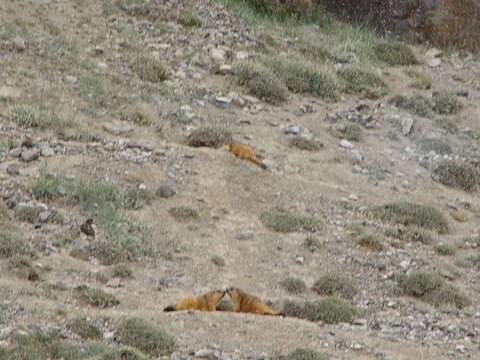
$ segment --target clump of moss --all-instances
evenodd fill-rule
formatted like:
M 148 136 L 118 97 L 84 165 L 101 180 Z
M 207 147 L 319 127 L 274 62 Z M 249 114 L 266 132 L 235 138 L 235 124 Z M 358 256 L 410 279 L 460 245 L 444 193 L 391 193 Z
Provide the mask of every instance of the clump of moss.
M 140 79 L 151 82 L 155 83 L 159 83 L 164 81 L 168 79 L 168 71 L 164 63 L 152 57 L 148 56 L 139 56 L 135 61 L 132 66 L 134 71 L 138 75 Z
M 338 86 L 333 77 L 329 74 L 320 70 L 314 64 L 301 60 L 292 60 L 282 57 L 278 57 L 267 61 L 269 66 L 273 69 L 274 73 L 284 81 L 288 89 L 294 93 L 309 94 L 317 96 L 323 99 L 335 101 L 338 97 Z
M 132 317 L 122 321 L 118 327 L 116 333 L 119 343 L 133 347 L 149 355 L 155 357 L 168 356 L 175 350 L 175 340 L 162 329 L 157 326 L 137 317 Z
M 180 220 L 184 220 L 195 219 L 199 217 L 199 214 L 197 210 L 193 208 L 185 206 L 180 206 L 178 207 L 173 207 L 168 210 L 168 211 L 175 219 Z
M 457 98 L 455 93 L 446 91 L 437 91 L 432 94 L 433 105 L 433 109 L 436 113 L 444 115 L 448 115 L 455 114 L 459 112 L 463 109 L 463 105 Z
M 406 295 L 418 297 L 425 301 L 437 306 L 448 304 L 450 304 L 460 309 L 470 305 L 471 301 L 457 289 L 444 281 L 438 274 L 424 271 L 417 271 L 411 273 L 403 280 L 399 284 Z
M 151 204 L 154 198 L 154 194 L 151 191 L 137 187 L 127 187 L 123 192 L 121 198 L 122 204 L 124 208 L 129 209 L 138 209 L 142 208 L 146 205 Z
M 127 278 L 133 278 L 133 272 L 129 266 L 125 264 L 118 264 L 114 266 L 112 270 L 112 276 L 126 279 Z
M 288 277 L 280 282 L 280 284 L 288 293 L 293 294 L 300 294 L 305 292 L 307 288 L 305 282 L 301 279 L 292 277 Z
M 415 94 L 411 96 L 397 95 L 390 99 L 390 103 L 394 104 L 397 107 L 405 110 L 416 115 L 423 117 L 430 117 L 433 105 L 430 100 L 424 96 L 419 94 Z
M 232 133 L 228 130 L 221 128 L 209 127 L 205 127 L 194 130 L 188 137 L 188 145 L 194 147 L 206 147 L 217 148 L 224 144 L 233 143 L 233 138 Z
M 290 142 L 290 146 L 295 147 L 302 150 L 311 151 L 318 151 L 322 149 L 323 148 L 323 144 L 317 141 L 298 136 L 291 138 Z
M 326 360 L 330 359 L 330 355 L 323 353 L 321 353 L 312 349 L 304 348 L 297 348 L 286 356 L 286 360 Z
M 447 140 L 443 138 L 426 138 L 419 141 L 419 147 L 422 151 L 427 152 L 433 151 L 437 154 L 442 154 L 440 155 L 449 154 L 453 151 Z
M 434 249 L 437 254 L 445 256 L 450 256 L 455 254 L 456 250 L 456 249 L 453 245 L 445 243 L 442 243 L 435 246 Z
M 249 93 L 269 103 L 276 104 L 283 102 L 288 98 L 288 90 L 285 85 L 271 70 L 260 64 L 251 62 L 242 62 L 235 65 L 234 70 L 239 85 L 248 89 Z
M 82 285 L 75 288 L 74 291 L 75 295 L 82 301 L 90 305 L 102 308 L 107 308 L 115 306 L 119 304 L 120 302 L 114 295 L 107 293 L 100 289 L 91 288 L 85 285 Z
M 435 233 L 428 229 L 415 225 L 411 225 L 407 227 L 405 232 L 402 236 L 403 240 L 410 242 L 419 242 L 423 244 L 432 244 L 436 239 Z
M 330 297 L 314 302 L 306 302 L 302 304 L 289 301 L 285 303 L 283 313 L 287 316 L 295 317 L 312 321 L 322 321 L 333 324 L 343 322 L 351 322 L 360 314 L 360 310 L 356 307 L 337 297 Z
M 387 89 L 386 85 L 380 77 L 372 72 L 361 69 L 357 67 L 351 66 L 345 66 L 338 70 L 337 74 L 346 81 L 346 89 L 355 92 L 360 92 L 364 90 L 381 89 L 384 93 Z
M 370 234 L 365 234 L 361 235 L 358 239 L 358 244 L 364 247 L 374 251 L 382 251 L 384 248 L 383 242 L 377 234 L 369 233 Z
M 329 273 L 322 276 L 316 281 L 312 287 L 312 290 L 316 292 L 317 294 L 327 296 L 338 296 L 345 299 L 351 299 L 357 294 L 357 290 L 354 285 L 352 280 L 343 275 L 336 273 Z
M 378 43 L 374 48 L 374 52 L 378 59 L 383 62 L 391 66 L 397 66 L 414 65 L 418 63 L 418 62 L 412 50 L 407 46 L 401 43 L 391 42 Z
M 213 256 L 211 260 L 213 264 L 220 267 L 224 267 L 226 263 L 223 257 L 216 255 L 218 256 Z
M 84 339 L 88 339 L 99 340 L 103 338 L 103 334 L 101 330 L 95 325 L 84 318 L 74 318 L 67 324 L 67 328 L 71 331 L 79 336 Z
M 478 176 L 474 168 L 466 164 L 451 160 L 447 160 L 440 163 L 433 169 L 432 178 L 444 185 L 461 189 L 465 191 L 470 192 L 474 190 L 478 182 Z
M 406 226 L 414 225 L 443 234 L 449 232 L 449 226 L 447 220 L 440 211 L 432 207 L 404 201 L 398 201 L 376 206 L 370 208 L 369 213 L 376 218 L 396 224 L 402 224 Z
M 274 231 L 285 233 L 301 231 L 305 231 L 314 232 L 318 231 L 322 228 L 322 224 L 318 218 L 311 216 L 307 216 L 295 215 L 283 210 L 275 209 L 261 213 L 260 218 L 261 222 L 268 228 Z
M 8 265 L 8 269 L 21 279 L 25 279 L 31 281 L 40 281 L 40 275 L 31 262 L 29 258 L 22 256 L 16 256 L 9 259 Z

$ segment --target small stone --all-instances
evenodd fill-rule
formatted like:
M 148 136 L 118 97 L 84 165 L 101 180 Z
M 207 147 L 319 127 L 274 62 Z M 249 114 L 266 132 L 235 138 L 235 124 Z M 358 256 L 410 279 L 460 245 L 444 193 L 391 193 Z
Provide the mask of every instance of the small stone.
M 238 240 L 243 241 L 250 240 L 254 238 L 254 233 L 252 232 L 242 232 L 244 233 L 239 233 L 235 235 L 235 239 Z
M 40 155 L 40 150 L 36 149 L 31 149 L 33 150 L 28 150 L 22 151 L 21 155 L 21 159 L 26 162 L 34 161 L 38 159 Z
M 462 97 L 468 97 L 469 95 L 469 91 L 465 89 L 457 91 L 456 95 Z
M 21 155 L 23 151 L 23 149 L 21 148 L 16 148 L 12 149 L 9 153 L 10 156 L 14 158 L 19 158 Z
M 298 135 L 300 131 L 300 126 L 296 125 L 291 125 L 287 127 L 282 129 L 283 133 L 289 135 Z
M 74 76 L 70 75 L 66 75 L 68 76 L 65 76 L 65 80 L 66 82 L 73 83 L 73 84 L 78 82 L 78 78 Z
M 241 51 L 237 51 L 239 52 L 236 52 L 235 56 L 236 60 L 240 60 L 239 61 L 248 59 L 249 58 L 249 54 L 247 52 Z
M 366 326 L 367 324 L 367 320 L 363 318 L 358 318 L 353 321 L 353 324 L 359 326 Z
M 402 269 L 407 270 L 410 266 L 410 261 L 408 260 L 405 260 L 401 261 L 399 265 Z
M 360 166 L 356 165 L 352 168 L 352 172 L 357 174 L 362 173 L 362 168 Z
M 353 201 L 358 201 L 359 199 L 359 197 L 355 194 L 350 194 L 348 198 Z
M 413 118 L 409 117 L 405 117 L 401 119 L 402 134 L 405 136 L 407 136 L 411 132 L 414 122 Z
M 345 139 L 342 139 L 339 144 L 341 148 L 342 147 L 347 149 L 351 149 L 355 146 L 352 143 Z
M 134 128 L 130 125 L 126 123 L 118 121 L 111 121 L 113 122 L 104 123 L 103 126 L 104 130 L 111 133 L 115 135 L 119 135 L 128 133 L 132 132 Z
M 195 352 L 194 356 L 200 358 L 215 358 L 215 355 L 213 351 L 211 350 L 206 349 L 202 349 Z
M 40 212 L 39 217 L 39 221 L 42 223 L 47 223 L 50 218 L 54 216 L 56 212 L 53 210 L 46 210 L 48 211 L 44 211 Z
M 442 51 L 438 49 L 434 48 L 431 48 L 433 49 L 429 49 L 426 53 L 425 56 L 430 58 L 434 58 L 439 57 L 442 55 Z
M 20 174 L 19 168 L 14 164 L 11 164 L 7 166 L 6 171 L 9 175 L 15 176 Z
M 352 154 L 355 159 L 359 161 L 363 161 L 364 159 L 364 153 L 360 151 L 356 150 L 351 152 L 353 153 Z
M 19 37 L 17 37 L 13 39 L 12 44 L 13 44 L 13 48 L 18 52 L 22 52 L 26 50 L 26 44 L 25 40 Z
M 13 87 L 5 86 L 0 86 L 0 100 L 12 100 L 17 99 L 21 96 L 21 92 L 20 90 Z
M 115 278 L 110 280 L 106 283 L 107 288 L 108 287 L 115 288 L 119 288 L 124 286 L 124 285 L 119 278 Z
M 223 64 L 222 66 L 221 64 L 218 70 L 219 73 L 222 74 L 226 75 L 227 74 L 233 74 L 233 67 L 231 65 Z
M 45 146 L 41 146 L 41 155 L 45 157 L 51 157 L 55 155 L 55 153 L 54 149 L 53 149 L 47 145 L 43 145 Z
M 227 97 L 216 97 L 215 99 L 216 105 L 223 107 L 227 107 L 232 103 L 232 99 Z
M 262 160 L 262 161 L 260 165 L 265 169 L 271 168 L 274 164 L 272 160 L 266 159 Z
M 302 256 L 299 256 L 294 259 L 295 263 L 303 265 L 301 264 L 304 264 L 305 260 L 306 259 Z
M 174 189 L 167 185 L 161 185 L 157 188 L 156 193 L 156 195 L 159 197 L 164 198 L 168 198 L 173 197 L 176 193 L 176 191 Z
M 426 61 L 427 65 L 431 67 L 437 67 L 441 65 L 442 61 L 440 58 L 428 58 Z
M 226 55 L 226 51 L 225 51 L 221 49 L 216 49 L 216 48 L 210 50 L 210 57 L 215 61 L 219 62 L 223 62 L 225 59 Z

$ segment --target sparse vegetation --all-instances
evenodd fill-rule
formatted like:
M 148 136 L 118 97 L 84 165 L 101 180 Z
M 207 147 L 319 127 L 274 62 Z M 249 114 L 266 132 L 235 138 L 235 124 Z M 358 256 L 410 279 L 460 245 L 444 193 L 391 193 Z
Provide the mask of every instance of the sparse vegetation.
M 471 301 L 457 289 L 451 285 L 446 283 L 438 274 L 430 272 L 421 271 L 417 271 L 409 274 L 404 280 L 400 282 L 400 286 L 406 295 L 418 297 L 427 302 L 437 306 L 448 304 L 452 305 L 459 309 L 470 305 Z
M 313 216 L 307 216 L 295 215 L 280 209 L 274 209 L 272 210 L 261 212 L 260 219 L 266 227 L 274 231 L 285 233 L 303 231 L 315 232 L 321 230 L 322 225 L 319 219 Z
M 453 151 L 447 140 L 443 138 L 424 138 L 426 139 L 422 139 L 419 143 L 419 146 L 422 151 L 427 152 L 433 151 L 437 154 L 442 154 L 440 155 L 449 154 Z
M 307 288 L 305 283 L 302 279 L 293 277 L 288 277 L 281 281 L 280 284 L 288 293 L 293 294 L 300 294 L 305 292 Z
M 312 290 L 316 292 L 317 294 L 325 296 L 338 296 L 345 299 L 351 299 L 357 294 L 357 290 L 354 285 L 353 281 L 343 275 L 336 273 L 329 273 L 324 275 L 323 275 L 316 281 L 312 287 Z
M 300 136 L 296 136 L 290 139 L 290 146 L 295 147 L 302 150 L 311 151 L 318 151 L 322 149 L 323 148 L 323 144 L 317 141 L 309 139 Z
M 159 83 L 164 81 L 168 79 L 168 71 L 164 63 L 161 62 L 161 61 L 149 56 L 140 56 L 133 62 L 133 69 L 140 79 L 154 83 Z
M 378 58 L 380 60 L 390 66 L 399 66 L 414 65 L 418 63 L 413 52 L 409 47 L 402 43 L 396 42 L 383 42 L 376 45 L 374 49 L 375 54 Z
M 359 245 L 374 251 L 382 251 L 384 248 L 383 242 L 379 235 L 372 233 L 367 233 L 369 234 L 364 234 L 359 237 L 358 240 Z
M 40 281 L 40 276 L 37 270 L 34 266 L 29 258 L 22 256 L 15 256 L 10 258 L 8 264 L 8 269 L 13 273 L 19 278 L 31 281 Z
M 118 327 L 116 333 L 119 342 L 126 345 L 133 347 L 151 356 L 157 357 L 170 355 L 175 350 L 175 340 L 162 329 L 157 326 L 139 318 L 134 317 L 123 320 Z
M 286 356 L 286 360 L 326 360 L 330 359 L 330 356 L 324 353 L 321 353 L 317 351 L 311 349 L 305 348 L 297 348 Z
M 129 209 L 138 209 L 142 208 L 146 205 L 150 205 L 154 198 L 154 194 L 150 191 L 146 189 L 143 189 L 139 187 L 128 187 L 122 192 L 121 197 L 122 204 L 124 208 Z
M 283 313 L 287 316 L 295 317 L 312 321 L 322 321 L 329 323 L 351 322 L 360 314 L 360 310 L 339 297 L 329 297 L 324 299 L 313 302 L 298 303 L 290 301 L 285 302 Z
M 96 357 L 88 360 L 149 360 L 149 357 L 138 350 L 134 348 L 127 346 L 122 346 L 118 348 L 110 349 L 106 350 Z
M 338 70 L 338 74 L 341 78 L 345 80 L 346 84 L 346 89 L 350 91 L 357 92 L 361 92 L 365 90 L 379 90 L 381 95 L 387 91 L 386 85 L 380 77 L 372 72 L 361 69 L 357 67 L 349 66 L 345 66 Z
M 445 91 L 437 91 L 432 94 L 433 105 L 433 109 L 436 113 L 444 115 L 448 115 L 455 114 L 461 111 L 463 107 L 462 103 L 457 99 L 456 94 L 451 92 Z
M 19 230 L 12 226 L 7 226 L 7 225 L 3 227 L 1 232 L 0 230 L 0 258 L 10 258 L 20 256 L 25 256 L 32 257 L 36 254 L 32 244 Z
M 169 213 L 177 220 L 185 220 L 196 219 L 200 216 L 197 210 L 193 208 L 186 206 L 180 206 L 178 207 L 173 207 L 168 210 Z
M 114 295 L 107 293 L 100 289 L 92 288 L 85 285 L 82 285 L 75 288 L 74 291 L 75 295 L 82 301 L 89 305 L 102 308 L 107 308 L 115 306 L 119 304 L 120 302 Z
M 67 328 L 71 331 L 79 336 L 84 339 L 100 340 L 103 338 L 103 334 L 101 330 L 95 325 L 86 319 L 84 318 L 74 318 L 67 324 Z
M 46 169 L 42 169 L 40 172 L 40 175 L 34 182 L 31 189 L 33 195 L 38 199 L 46 199 L 51 200 L 55 198 L 60 195 L 60 181 L 59 177 L 54 175 L 48 174 Z
M 317 238 L 310 236 L 309 236 L 304 239 L 304 246 L 310 250 L 312 252 L 313 252 L 321 248 L 321 243 Z
M 337 100 L 338 96 L 338 87 L 333 76 L 317 68 L 314 64 L 301 60 L 291 60 L 281 57 L 266 60 L 267 64 L 279 78 L 283 79 L 288 89 L 294 93 L 311 94 L 326 100 Z
M 336 137 L 341 139 L 345 139 L 351 141 L 362 141 L 362 130 L 361 126 L 353 122 L 345 122 L 347 123 L 340 124 L 330 127 L 330 131 L 332 135 Z
M 129 278 L 133 278 L 133 272 L 130 267 L 126 264 L 118 264 L 114 266 L 112 270 L 112 276 L 126 279 Z
M 435 242 L 436 238 L 435 233 L 430 230 L 423 227 L 418 226 L 414 225 L 409 225 L 406 230 L 402 237 L 405 241 L 412 242 L 418 242 L 424 244 L 431 244 Z
M 217 148 L 224 144 L 233 143 L 233 138 L 232 133 L 228 130 L 221 128 L 205 127 L 194 130 L 188 137 L 188 145 L 194 147 L 208 147 Z
M 285 85 L 271 70 L 260 64 L 252 62 L 242 62 L 235 65 L 234 70 L 237 77 L 238 84 L 246 88 L 250 94 L 255 96 L 269 103 L 276 104 L 283 102 L 288 98 L 288 91 Z
M 474 168 L 464 163 L 457 162 L 453 160 L 447 160 L 440 163 L 433 168 L 432 178 L 444 185 L 461 189 L 465 191 L 470 192 L 474 190 L 478 183 L 478 176 Z
M 413 78 L 414 76 L 414 80 L 410 85 L 410 86 L 416 89 L 423 90 L 430 90 L 433 84 L 433 80 L 431 76 L 423 72 L 419 72 L 415 71 L 412 74 Z
M 405 110 L 416 115 L 423 117 L 428 117 L 431 115 L 433 106 L 430 100 L 424 96 L 419 94 L 415 94 L 410 96 L 396 95 L 390 99 L 390 102 L 397 107 Z
M 191 28 L 200 27 L 202 26 L 202 21 L 200 17 L 195 14 L 191 12 L 185 12 L 177 19 L 178 23 L 187 28 Z
M 440 255 L 444 256 L 448 256 L 455 255 L 456 249 L 453 245 L 445 243 L 440 243 L 434 247 L 435 252 Z
M 216 255 L 217 256 L 213 256 L 211 260 L 213 264 L 219 267 L 224 267 L 226 264 L 224 258 L 220 256 Z
M 156 124 L 159 118 L 159 116 L 155 111 L 152 105 L 144 102 L 140 102 L 129 106 L 121 115 L 122 120 L 130 121 L 138 125 L 147 126 L 152 126 Z
M 19 126 L 28 128 L 32 128 L 39 127 L 40 125 L 39 111 L 32 106 L 25 104 L 14 104 L 9 107 L 9 119 L 14 123 Z
M 369 212 L 373 217 L 390 222 L 394 224 L 401 224 L 406 226 L 413 225 L 443 234 L 449 232 L 449 227 L 448 222 L 442 213 L 438 210 L 432 207 L 404 201 L 398 201 L 370 208 Z

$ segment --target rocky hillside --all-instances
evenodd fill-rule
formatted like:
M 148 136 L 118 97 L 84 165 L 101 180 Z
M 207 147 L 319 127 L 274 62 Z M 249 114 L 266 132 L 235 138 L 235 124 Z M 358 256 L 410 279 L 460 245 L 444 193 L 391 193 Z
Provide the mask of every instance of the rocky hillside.
M 480 230 L 479 225 L 480 125 L 480 59 L 478 55 L 409 45 L 331 19 L 322 12 L 307 16 L 269 16 L 245 1 L 184 0 L 34 0 L 0 1 L 0 359 L 52 359 L 278 359 L 475 359 L 480 352 Z M 186 296 L 235 286 L 264 300 L 286 317 L 234 313 L 228 296 L 219 304 L 217 312 L 185 311 L 163 313 L 163 308 Z M 219 148 L 230 141 L 251 146 L 266 169 Z

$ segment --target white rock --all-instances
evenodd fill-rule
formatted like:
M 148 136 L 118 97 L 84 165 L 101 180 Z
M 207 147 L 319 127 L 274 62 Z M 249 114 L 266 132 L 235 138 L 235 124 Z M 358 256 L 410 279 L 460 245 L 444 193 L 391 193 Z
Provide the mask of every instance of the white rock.
M 220 65 L 219 69 L 219 73 L 224 74 L 233 74 L 233 68 L 232 66 L 227 64 L 222 64 L 224 65 Z
M 236 52 L 235 56 L 236 60 L 244 60 L 248 59 L 249 55 L 247 52 L 241 51 L 237 51 L 239 52 Z
M 347 149 L 351 149 L 355 146 L 352 143 L 345 139 L 342 139 L 339 144 L 341 148 L 342 147 Z
M 210 56 L 214 61 L 223 62 L 225 59 L 226 55 L 226 51 L 219 49 L 218 49 L 215 48 L 210 50 Z
M 440 58 L 428 58 L 426 61 L 427 65 L 431 67 L 437 67 L 441 65 L 442 61 Z

